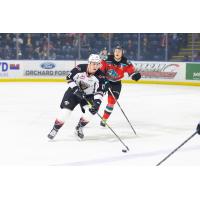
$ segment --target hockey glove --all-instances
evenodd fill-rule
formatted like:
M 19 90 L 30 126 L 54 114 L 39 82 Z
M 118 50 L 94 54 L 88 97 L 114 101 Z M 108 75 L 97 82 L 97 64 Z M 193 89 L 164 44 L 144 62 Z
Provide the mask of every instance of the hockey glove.
M 101 102 L 101 100 L 97 99 L 96 98 L 93 102 L 93 104 L 91 108 L 89 108 L 89 111 L 94 115 L 98 112 Z
M 140 72 L 136 72 L 138 73 L 134 73 L 131 78 L 132 78 L 132 80 L 138 81 L 141 77 L 141 76 Z
M 85 98 L 85 93 L 77 86 L 73 88 L 73 92 L 78 98 L 82 100 L 83 99 Z

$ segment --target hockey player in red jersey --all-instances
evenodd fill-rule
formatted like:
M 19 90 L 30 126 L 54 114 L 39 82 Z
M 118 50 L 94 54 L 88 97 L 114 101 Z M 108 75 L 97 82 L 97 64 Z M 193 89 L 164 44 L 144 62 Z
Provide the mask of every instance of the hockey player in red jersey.
M 95 54 L 91 54 L 88 60 L 88 64 L 79 64 L 77 67 L 73 68 L 67 77 L 69 87 L 68 88 L 63 97 L 60 107 L 61 108 L 56 119 L 52 130 L 48 135 L 49 140 L 55 137 L 59 130 L 65 123 L 66 119 L 70 117 L 71 113 L 77 105 L 81 105 L 80 106 L 83 113 L 75 129 L 75 133 L 80 139 L 84 139 L 83 128 L 98 111 L 104 93 L 105 83 L 105 76 L 100 69 L 101 61 L 99 55 Z M 88 101 L 92 104 L 88 110 Z
M 135 73 L 135 68 L 133 64 L 129 61 L 127 59 L 124 55 L 123 48 L 119 45 L 117 45 L 114 49 L 113 55 L 108 55 L 107 59 L 106 60 L 102 60 L 101 64 L 102 64 L 101 68 L 100 68 L 106 76 L 107 80 L 109 81 L 108 86 L 111 91 L 111 93 L 108 89 L 108 102 L 106 107 L 104 111 L 103 119 L 100 124 L 101 126 L 105 126 L 106 124 L 105 123 L 107 119 L 108 119 L 112 112 L 117 99 L 119 98 L 121 90 L 122 85 L 121 83 L 121 79 L 123 79 L 124 75 L 124 73 L 128 73 L 129 77 L 133 80 L 137 81 L 141 78 L 141 74 L 139 72 Z

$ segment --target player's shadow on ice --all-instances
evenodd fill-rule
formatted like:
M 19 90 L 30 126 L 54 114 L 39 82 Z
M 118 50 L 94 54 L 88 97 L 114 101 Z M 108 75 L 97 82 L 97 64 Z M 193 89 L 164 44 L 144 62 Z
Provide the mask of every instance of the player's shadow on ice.
M 118 138 L 113 134 L 105 134 L 101 135 L 99 134 L 97 135 L 91 135 L 85 136 L 85 140 L 88 141 L 93 141 L 97 140 L 104 141 L 108 141 L 113 142 L 118 141 Z M 124 134 L 122 133 L 117 135 L 121 138 L 119 139 L 125 140 L 132 139 L 136 139 L 139 137 L 133 133 L 128 134 L 126 133 Z

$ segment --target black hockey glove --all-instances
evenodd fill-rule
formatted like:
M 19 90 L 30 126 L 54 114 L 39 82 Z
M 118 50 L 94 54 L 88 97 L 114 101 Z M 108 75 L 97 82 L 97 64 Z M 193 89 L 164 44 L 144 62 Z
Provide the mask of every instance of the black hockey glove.
M 140 72 L 137 72 L 133 74 L 131 78 L 132 78 L 132 80 L 138 81 L 141 77 L 141 76 Z
M 81 100 L 85 98 L 85 93 L 77 86 L 76 85 L 73 89 L 73 93 L 79 98 L 81 99 Z
M 93 102 L 93 104 L 91 108 L 89 108 L 89 111 L 94 115 L 98 112 L 101 102 L 101 100 L 97 99 L 96 98 Z

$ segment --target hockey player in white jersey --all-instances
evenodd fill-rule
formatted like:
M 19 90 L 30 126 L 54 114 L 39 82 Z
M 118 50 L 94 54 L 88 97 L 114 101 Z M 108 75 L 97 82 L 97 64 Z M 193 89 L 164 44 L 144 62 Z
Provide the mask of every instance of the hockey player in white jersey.
M 105 77 L 103 73 L 99 69 L 101 65 L 101 60 L 98 54 L 91 54 L 88 60 L 88 64 L 79 64 L 77 67 L 73 68 L 67 77 L 69 87 L 65 93 L 60 106 L 60 112 L 55 121 L 53 128 L 49 134 L 48 133 L 48 138 L 53 139 L 56 135 L 65 122 L 67 118 L 69 118 L 71 113 L 78 104 L 80 105 L 83 114 L 78 123 L 75 129 L 76 135 L 81 139 L 85 138 L 82 130 L 85 125 L 88 124 L 93 115 L 97 113 L 101 103 L 104 92 L 105 85 Z M 88 109 L 88 102 L 90 102 L 92 106 Z

